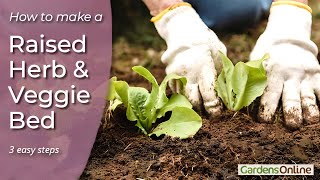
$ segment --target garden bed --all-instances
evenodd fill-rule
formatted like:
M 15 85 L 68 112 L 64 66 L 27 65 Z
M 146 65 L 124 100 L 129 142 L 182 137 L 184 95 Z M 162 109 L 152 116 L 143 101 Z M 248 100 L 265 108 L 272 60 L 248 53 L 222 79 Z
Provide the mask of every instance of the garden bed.
M 137 129 L 132 122 L 126 120 L 125 110 L 120 108 L 115 111 L 110 118 L 103 119 L 86 168 L 80 179 L 135 179 L 139 178 L 146 179 L 239 179 L 281 179 L 285 177 L 255 177 L 237 176 L 237 165 L 241 163 L 260 164 L 315 164 L 315 177 L 290 177 L 286 179 L 320 179 L 320 123 L 303 127 L 296 131 L 290 131 L 283 127 L 281 109 L 278 110 L 277 121 L 273 124 L 264 124 L 256 122 L 255 116 L 257 107 L 250 107 L 237 113 L 226 111 L 217 119 L 209 119 L 203 114 L 203 125 L 199 132 L 192 139 L 182 140 L 167 137 L 155 138 L 150 138 L 138 133 Z M 164 42 L 160 40 L 151 23 L 146 20 L 147 14 L 141 16 L 131 13 L 129 17 L 114 22 L 131 22 L 126 24 L 126 28 L 122 28 L 123 24 L 114 23 L 114 33 L 113 55 L 112 76 L 117 76 L 119 80 L 126 80 L 130 85 L 147 87 L 150 91 L 151 87 L 148 82 L 138 75 L 132 72 L 131 67 L 141 65 L 148 68 L 160 83 L 165 75 L 165 66 L 160 63 L 160 57 L 165 47 Z M 228 56 L 235 60 L 239 59 L 243 60 L 247 58 L 257 39 L 265 28 L 266 20 L 258 26 L 239 33 L 225 34 L 218 34 L 228 49 Z M 313 12 L 318 19 L 314 18 L 312 40 L 320 47 L 320 27 L 319 12 Z M 129 3 L 129 1 L 112 1 L 116 3 Z M 122 33 L 120 29 L 125 29 L 127 33 Z M 119 17 L 114 13 L 115 18 Z
M 100 128 L 87 166 L 82 176 L 82 179 L 132 179 L 140 178 L 147 179 L 178 179 L 237 178 L 237 165 L 246 163 L 251 164 L 300 164 L 302 163 L 315 165 L 315 176 L 309 179 L 320 179 L 320 124 L 306 126 L 298 131 L 290 131 L 282 126 L 281 119 L 273 124 L 264 124 L 258 123 L 251 117 L 249 112 L 254 112 L 255 107 L 251 107 L 243 111 L 237 113 L 225 111 L 220 118 L 214 119 L 208 119 L 203 115 L 203 125 L 199 132 L 191 139 L 184 140 L 174 139 L 169 137 L 155 138 L 150 138 L 138 133 L 137 129 L 132 122 L 126 120 L 125 109 L 119 109 L 114 112 L 110 118 L 106 117 L 107 122 L 103 122 L 103 124 Z M 142 86 L 148 83 L 137 75 L 133 74 L 122 75 L 119 73 L 119 79 L 127 80 L 130 84 Z M 163 65 L 153 67 L 152 73 L 160 80 L 164 77 Z M 260 177 L 242 177 L 246 179 L 260 179 Z M 299 179 L 302 177 L 295 177 Z

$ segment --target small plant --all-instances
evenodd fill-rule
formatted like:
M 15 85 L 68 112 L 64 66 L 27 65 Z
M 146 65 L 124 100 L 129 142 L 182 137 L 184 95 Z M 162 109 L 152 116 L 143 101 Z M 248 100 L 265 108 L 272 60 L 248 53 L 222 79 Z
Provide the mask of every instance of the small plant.
M 191 104 L 186 97 L 180 94 L 173 94 L 169 100 L 166 94 L 167 83 L 171 80 L 177 80 L 181 82 L 182 86 L 185 86 L 186 82 L 186 78 L 173 74 L 168 74 L 159 86 L 155 78 L 148 70 L 141 66 L 134 66 L 132 69 L 151 83 L 152 89 L 150 93 L 145 88 L 139 87 L 130 87 L 126 81 L 117 81 L 116 77 L 111 78 L 109 85 L 109 91 L 108 100 L 110 100 L 110 110 L 115 110 L 119 105 L 123 104 L 126 108 L 126 115 L 128 120 L 133 121 L 137 121 L 136 126 L 145 134 L 150 136 L 153 134 L 159 136 L 163 134 L 182 139 L 189 138 L 196 134 L 202 125 L 202 119 L 192 108 Z M 158 119 L 164 116 L 169 111 L 173 112 L 170 119 L 161 123 L 153 129 L 153 125 L 156 121 Z
M 236 111 L 240 110 L 244 107 L 248 106 L 258 97 L 262 95 L 267 84 L 267 77 L 262 62 L 269 57 L 266 54 L 262 59 L 254 61 L 250 61 L 246 63 L 240 62 L 234 66 L 230 59 L 222 53 L 220 51 L 221 60 L 222 58 L 223 69 L 218 78 L 215 85 L 215 89 L 225 105 L 228 109 Z

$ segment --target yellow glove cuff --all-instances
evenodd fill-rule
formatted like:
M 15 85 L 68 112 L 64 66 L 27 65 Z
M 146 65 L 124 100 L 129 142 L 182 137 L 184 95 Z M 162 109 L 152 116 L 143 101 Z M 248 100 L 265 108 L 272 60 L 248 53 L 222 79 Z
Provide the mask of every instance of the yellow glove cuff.
M 271 8 L 272 11 L 272 7 L 280 5 L 290 5 L 298 7 L 306 10 L 310 12 L 311 14 L 312 12 L 311 6 L 310 8 L 308 5 L 307 5 L 303 3 L 294 1 L 276 1 L 278 2 L 273 2 Z
M 180 2 L 182 3 L 178 3 L 171 6 L 167 8 L 158 14 L 158 15 L 151 18 L 151 22 L 155 23 L 155 22 L 159 20 L 168 12 L 178 7 L 183 6 L 187 6 L 192 7 L 191 4 L 184 2 Z

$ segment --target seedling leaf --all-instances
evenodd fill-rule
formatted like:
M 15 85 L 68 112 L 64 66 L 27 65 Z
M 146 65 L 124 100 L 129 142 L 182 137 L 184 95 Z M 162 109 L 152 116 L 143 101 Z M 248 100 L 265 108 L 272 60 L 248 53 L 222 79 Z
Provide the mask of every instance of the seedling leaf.
M 166 95 L 166 90 L 168 82 L 172 80 L 179 81 L 176 83 L 180 83 L 182 85 L 181 89 L 184 89 L 185 86 L 187 81 L 185 77 L 182 77 L 175 74 L 170 74 L 166 76 L 160 85 L 159 90 L 159 98 L 156 109 L 161 109 L 168 101 L 168 99 Z M 180 93 L 182 93 L 181 91 Z
M 165 115 L 167 111 L 172 111 L 173 115 L 166 123 L 161 123 L 160 130 L 159 132 L 175 137 L 185 138 L 193 136 L 199 129 L 202 123 L 201 117 L 196 112 L 192 110 L 192 106 L 185 96 L 178 94 L 172 95 L 170 99 L 167 98 L 166 93 L 167 84 L 171 80 L 175 80 L 179 82 L 183 88 L 186 83 L 186 78 L 173 74 L 167 75 L 159 87 L 155 78 L 148 70 L 141 66 L 134 66 L 132 69 L 147 80 L 152 84 L 152 89 L 150 94 L 145 88 L 139 87 L 131 87 L 124 81 L 118 81 L 115 77 L 110 79 L 109 85 L 110 93 L 107 98 L 110 100 L 110 105 L 109 109 L 114 110 L 118 105 L 122 104 L 127 108 L 126 113 L 127 119 L 131 121 L 137 121 L 136 125 L 141 131 L 143 133 L 147 135 L 152 128 L 153 123 L 155 123 L 157 119 Z M 176 130 L 182 131 L 175 134 L 171 132 Z M 187 125 L 187 129 L 181 130 Z M 180 116 L 186 116 L 183 118 Z M 187 119 L 191 117 L 191 120 Z M 188 127 L 192 125 L 192 128 Z
M 157 115 L 157 118 L 163 117 L 167 112 L 171 111 L 176 107 L 186 107 L 190 109 L 192 108 L 192 104 L 190 103 L 186 97 L 180 94 L 173 94 L 170 99 L 160 110 Z
M 237 63 L 234 67 L 230 59 L 225 56 L 221 51 L 220 53 L 223 65 L 223 69 L 217 80 L 215 85 L 215 89 L 225 105 L 228 109 L 237 111 L 244 107 L 249 106 L 257 97 L 261 96 L 263 92 L 266 87 L 267 81 L 266 73 L 263 66 L 262 62 L 270 56 L 265 55 L 262 59 L 245 63 L 241 62 Z
M 152 132 L 152 133 L 148 135 L 150 136 L 154 134 L 159 137 L 159 136 L 163 134 L 168 135 L 172 137 L 177 137 L 181 139 L 184 139 L 192 137 L 196 134 L 201 127 L 202 125 L 202 120 L 200 116 L 195 112 L 191 109 L 186 107 L 176 107 L 172 110 L 172 114 L 170 119 L 158 125 Z
M 256 68 L 245 65 L 245 63 L 239 62 L 235 67 L 235 72 L 234 70 L 232 84 L 233 90 L 236 95 L 234 110 L 237 111 L 241 109 L 243 107 L 249 106 L 256 98 L 262 95 L 267 83 L 267 78 L 265 74 L 258 68 Z

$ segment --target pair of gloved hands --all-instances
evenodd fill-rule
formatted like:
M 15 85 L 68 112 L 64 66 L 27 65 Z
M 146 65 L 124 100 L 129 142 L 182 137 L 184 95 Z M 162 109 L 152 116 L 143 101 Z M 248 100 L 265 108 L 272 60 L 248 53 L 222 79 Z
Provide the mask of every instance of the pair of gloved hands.
M 301 127 L 304 121 L 307 123 L 319 122 L 319 110 L 316 102 L 317 96 L 320 100 L 320 66 L 316 56 L 318 52 L 317 46 L 310 40 L 312 19 L 311 13 L 304 9 L 290 5 L 280 5 L 272 8 L 267 27 L 265 31 L 258 40 L 256 45 L 251 54 L 250 59 L 254 60 L 262 58 L 267 52 L 271 57 L 264 61 L 264 65 L 268 78 L 267 87 L 261 99 L 261 103 L 259 111 L 259 118 L 261 122 L 266 122 L 271 123 L 281 97 L 286 126 L 293 129 Z M 192 7 L 182 6 L 169 11 L 156 21 L 155 25 L 160 35 L 166 42 L 168 48 L 162 57 L 162 62 L 167 63 L 166 73 L 174 73 L 186 77 L 188 81 L 185 90 L 185 94 L 194 106 L 198 107 L 203 105 L 206 111 L 212 116 L 216 116 L 220 114 L 222 109 L 222 104 L 214 89 L 214 85 L 218 74 L 221 70 L 222 66 L 219 54 L 219 50 L 226 54 L 226 49 L 224 45 L 212 31 L 205 25 Z M 170 86 L 173 91 L 179 91 L 180 86 L 174 82 L 170 82 Z

